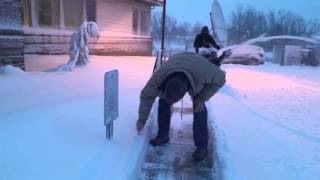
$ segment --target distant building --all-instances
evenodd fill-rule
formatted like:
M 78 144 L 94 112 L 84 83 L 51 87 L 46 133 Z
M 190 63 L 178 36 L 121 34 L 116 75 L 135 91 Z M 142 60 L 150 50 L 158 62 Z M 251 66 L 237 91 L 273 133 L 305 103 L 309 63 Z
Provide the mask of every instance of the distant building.
M 151 10 L 153 6 L 162 5 L 163 0 L 0 0 L 0 65 L 9 64 L 13 64 L 17 66 L 24 67 L 23 58 L 25 54 L 68 54 L 69 46 L 69 41 L 72 33 L 79 28 L 82 21 L 94 21 L 98 24 L 101 35 L 100 40 L 91 40 L 89 45 L 91 54 L 102 55 L 151 55 L 152 49 L 151 26 Z

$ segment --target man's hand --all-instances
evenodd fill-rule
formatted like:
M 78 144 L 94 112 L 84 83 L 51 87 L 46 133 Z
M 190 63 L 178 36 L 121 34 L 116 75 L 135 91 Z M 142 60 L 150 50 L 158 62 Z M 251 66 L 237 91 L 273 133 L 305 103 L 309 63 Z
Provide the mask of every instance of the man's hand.
M 138 120 L 136 123 L 136 128 L 139 133 L 143 128 L 145 126 L 145 122 L 142 122 Z
M 205 107 L 205 101 L 200 98 L 196 97 L 193 99 L 193 104 L 194 112 L 198 112 L 196 113 L 204 111 Z

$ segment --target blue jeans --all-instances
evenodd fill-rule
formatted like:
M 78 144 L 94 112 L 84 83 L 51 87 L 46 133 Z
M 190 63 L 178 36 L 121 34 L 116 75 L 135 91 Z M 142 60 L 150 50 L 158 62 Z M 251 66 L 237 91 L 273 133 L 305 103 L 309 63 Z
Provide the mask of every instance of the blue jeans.
M 203 112 L 193 112 L 193 137 L 195 145 L 195 146 L 200 147 L 207 148 L 208 144 L 208 136 L 207 115 L 207 109 L 205 105 Z M 170 124 L 171 116 L 171 106 L 173 105 L 160 98 L 159 100 L 158 111 L 158 133 L 157 138 L 162 138 L 169 137 Z

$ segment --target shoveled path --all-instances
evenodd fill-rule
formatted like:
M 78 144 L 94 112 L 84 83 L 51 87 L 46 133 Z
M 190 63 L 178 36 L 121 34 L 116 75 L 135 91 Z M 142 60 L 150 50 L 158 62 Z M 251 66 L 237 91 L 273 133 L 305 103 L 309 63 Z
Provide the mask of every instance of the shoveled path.
M 161 179 L 170 180 L 211 180 L 215 179 L 213 155 L 214 154 L 214 144 L 212 140 L 213 135 L 209 134 L 209 157 L 201 162 L 197 162 L 192 159 L 192 153 L 194 152 L 195 148 L 193 141 L 192 126 L 193 117 L 192 113 L 192 109 L 185 101 L 183 110 L 182 119 L 181 116 L 181 102 L 175 105 L 172 117 L 171 126 L 170 136 L 170 140 L 169 144 L 159 147 L 153 147 L 149 145 L 145 158 L 145 160 L 142 169 L 142 174 L 141 179 L 148 180 L 163 180 Z M 210 134 L 213 132 L 210 125 L 208 125 Z

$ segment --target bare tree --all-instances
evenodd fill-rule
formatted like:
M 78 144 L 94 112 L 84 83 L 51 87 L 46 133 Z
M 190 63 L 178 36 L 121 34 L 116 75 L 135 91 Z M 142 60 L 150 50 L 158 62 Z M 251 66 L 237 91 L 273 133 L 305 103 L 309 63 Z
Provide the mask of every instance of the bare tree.
M 153 39 L 158 40 L 160 40 L 161 36 L 162 26 L 162 17 L 161 13 L 157 12 L 154 12 L 152 15 L 152 35 Z
M 239 5 L 231 15 L 231 22 L 229 28 L 229 39 L 234 43 L 238 43 L 258 36 L 264 34 L 271 36 L 280 35 L 308 36 L 319 33 L 320 26 L 317 21 L 312 21 L 308 22 L 302 17 L 288 11 L 284 10 L 275 11 L 271 11 L 267 13 L 263 13 L 251 7 L 245 8 Z
M 238 43 L 245 40 L 256 37 L 262 34 L 262 32 L 266 31 L 267 27 L 267 22 L 266 18 L 264 14 L 251 7 L 247 8 L 243 8 L 242 6 L 238 6 L 236 10 L 232 13 L 231 18 L 231 24 L 229 28 L 229 39 L 234 42 Z
M 307 32 L 309 36 L 315 35 L 320 33 L 320 23 L 318 21 L 314 20 L 310 21 L 308 23 L 308 28 Z
M 181 24 L 178 27 L 179 36 L 182 40 L 184 44 L 185 47 L 184 50 L 187 51 L 192 47 L 193 43 L 193 34 L 189 28 L 193 26 L 189 23 L 185 22 Z
M 165 40 L 166 46 L 167 46 L 173 43 L 178 43 L 176 44 L 184 45 L 184 50 L 187 50 L 193 47 L 193 42 L 194 38 L 201 30 L 202 24 L 198 22 L 191 24 L 187 22 L 180 22 L 176 19 L 172 17 L 167 15 L 166 17 L 165 36 L 166 42 Z M 160 39 L 161 39 L 162 23 L 162 18 L 161 13 L 157 12 L 154 12 L 152 16 L 152 35 L 155 43 L 159 43 Z
M 268 24 L 269 28 L 267 33 L 270 35 L 293 35 L 298 36 L 307 34 L 307 28 L 306 30 L 307 25 L 305 20 L 301 17 L 290 12 L 283 10 L 281 10 L 277 12 L 272 11 L 267 15 L 268 19 Z

